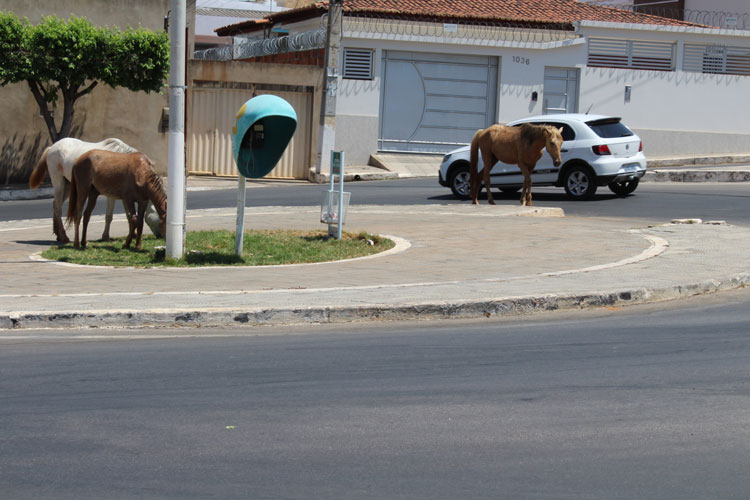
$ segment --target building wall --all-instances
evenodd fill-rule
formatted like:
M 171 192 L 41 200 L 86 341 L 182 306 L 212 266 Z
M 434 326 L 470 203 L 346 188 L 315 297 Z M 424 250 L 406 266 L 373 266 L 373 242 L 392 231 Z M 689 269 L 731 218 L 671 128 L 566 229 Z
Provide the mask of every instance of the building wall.
M 739 13 L 750 13 L 750 4 L 745 0 L 684 0 L 686 10 L 696 10 L 722 12 Z
M 375 49 L 375 77 L 372 81 L 338 79 L 336 148 L 346 150 L 348 163 L 364 163 L 377 148 L 382 76 L 382 56 L 384 50 L 400 50 L 496 56 L 500 58 L 498 83 L 497 122 L 502 123 L 542 113 L 544 71 L 545 67 L 577 68 L 580 72 L 579 111 L 618 116 L 643 136 L 647 153 L 655 157 L 710 154 L 734 154 L 750 152 L 750 121 L 740 112 L 750 94 L 750 76 L 707 74 L 682 71 L 679 55 L 676 63 L 677 71 L 642 71 L 607 68 L 593 68 L 586 65 L 588 50 L 584 39 L 560 44 L 519 43 L 512 46 L 491 46 L 487 43 L 434 41 L 430 43 L 344 38 L 341 47 L 367 47 Z M 611 26 L 581 28 L 581 34 L 626 39 L 669 40 L 682 44 L 686 42 L 750 46 L 750 39 L 735 32 L 724 31 L 721 35 L 662 30 L 625 29 Z M 625 85 L 633 86 L 631 102 L 624 102 Z M 540 98 L 535 102 L 530 99 L 535 90 Z
M 159 131 L 162 109 L 168 105 L 167 94 L 135 92 L 124 89 L 115 89 L 100 83 L 92 93 L 77 100 L 74 119 L 73 136 L 95 143 L 107 137 L 117 137 L 147 154 L 154 160 L 160 173 L 166 173 L 167 147 L 167 134 Z M 0 87 L 0 108 L 5 116 L 13 119 L 0 120 L 0 183 L 25 182 L 44 148 L 50 144 L 49 134 L 26 82 Z M 96 25 L 112 25 L 122 28 L 142 26 L 152 30 L 163 30 L 164 17 L 169 9 L 170 0 L 38 0 L 31 2 L 24 0 L 3 0 L 0 8 L 28 18 L 35 25 L 45 16 L 54 15 L 66 20 L 72 15 L 87 18 Z

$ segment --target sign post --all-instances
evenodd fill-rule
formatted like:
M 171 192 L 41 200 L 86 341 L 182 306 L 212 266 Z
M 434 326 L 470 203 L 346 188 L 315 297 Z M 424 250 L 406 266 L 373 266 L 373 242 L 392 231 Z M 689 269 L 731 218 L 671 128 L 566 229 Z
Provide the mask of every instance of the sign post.
M 328 224 L 328 237 L 335 237 L 340 240 L 342 237 L 342 230 L 346 217 L 347 210 L 351 193 L 344 191 L 344 151 L 331 151 L 330 168 L 329 190 L 324 192 L 321 204 L 321 222 Z M 339 188 L 338 193 L 335 189 L 335 175 L 339 175 Z
M 235 254 L 239 256 L 242 254 L 244 235 L 244 217 L 246 198 L 246 178 L 241 174 L 239 174 L 238 179 L 237 213 L 236 218 Z
M 297 118 L 295 111 L 288 102 L 277 96 L 267 94 L 254 97 L 246 102 L 238 111 L 232 133 L 232 141 L 233 155 L 239 171 L 235 244 L 235 255 L 241 255 L 244 237 L 244 216 L 246 196 L 246 178 L 259 178 L 268 174 L 278 162 L 296 130 Z

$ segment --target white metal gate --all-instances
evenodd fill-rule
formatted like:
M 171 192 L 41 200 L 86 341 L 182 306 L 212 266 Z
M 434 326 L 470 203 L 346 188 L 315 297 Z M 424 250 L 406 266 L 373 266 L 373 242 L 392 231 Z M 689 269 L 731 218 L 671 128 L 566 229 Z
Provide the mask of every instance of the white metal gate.
M 192 103 L 189 124 L 189 142 L 188 169 L 190 173 L 212 174 L 219 176 L 239 176 L 232 154 L 231 132 L 238 110 L 253 95 L 251 89 L 225 88 L 215 88 L 221 84 L 210 82 L 194 87 L 192 94 Z M 274 94 L 288 101 L 295 110 L 298 120 L 296 131 L 289 145 L 277 165 L 266 177 L 279 178 L 307 179 L 311 154 L 311 136 L 312 90 L 306 88 L 299 91 L 261 89 L 257 87 L 256 94 Z
M 378 149 L 381 151 L 446 152 L 470 142 L 477 129 L 489 127 L 495 120 L 498 64 L 497 57 L 386 51 L 384 58 L 384 82 L 381 100 L 381 117 Z
M 574 113 L 578 112 L 578 99 L 579 77 L 578 69 L 574 68 L 563 68 L 545 67 L 544 76 L 543 101 L 543 114 L 568 113 Z

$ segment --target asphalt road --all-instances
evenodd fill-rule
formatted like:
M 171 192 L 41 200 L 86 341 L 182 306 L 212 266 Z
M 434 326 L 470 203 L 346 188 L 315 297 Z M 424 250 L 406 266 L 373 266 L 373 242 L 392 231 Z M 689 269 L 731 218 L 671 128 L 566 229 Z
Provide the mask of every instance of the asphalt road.
M 52 339 L 27 338 L 0 342 L 0 492 L 8 499 L 227 498 L 272 498 L 581 499 L 745 498 L 750 490 L 750 429 L 747 424 L 750 389 L 750 291 L 739 292 L 673 304 L 567 314 L 554 313 L 520 319 L 408 324 L 351 325 L 319 328 L 144 333 L 181 334 L 189 338 L 72 341 L 65 332 Z M 121 332 L 95 331 L 76 334 L 119 336 Z
M 623 198 L 616 197 L 605 187 L 599 189 L 594 200 L 586 202 L 568 200 L 562 188 L 533 188 L 534 203 L 539 206 L 562 207 L 566 214 L 572 216 L 625 217 L 647 222 L 663 222 L 676 218 L 698 217 L 708 220 L 725 220 L 731 224 L 750 225 L 750 183 L 642 183 L 633 195 Z M 383 204 L 404 205 L 469 203 L 454 198 L 448 189 L 438 185 L 436 179 L 419 178 L 409 180 L 352 182 L 345 185 L 346 190 L 351 191 L 351 204 Z M 326 186 L 295 182 L 287 184 L 271 183 L 267 186 L 248 189 L 247 206 L 302 206 L 319 205 L 321 192 Z M 51 200 L 40 200 L 0 202 L 0 220 L 51 218 Z M 236 207 L 236 189 L 188 192 L 187 209 Z M 520 198 L 518 194 L 492 194 L 498 203 L 517 203 Z M 94 214 L 103 214 L 106 204 L 100 201 Z

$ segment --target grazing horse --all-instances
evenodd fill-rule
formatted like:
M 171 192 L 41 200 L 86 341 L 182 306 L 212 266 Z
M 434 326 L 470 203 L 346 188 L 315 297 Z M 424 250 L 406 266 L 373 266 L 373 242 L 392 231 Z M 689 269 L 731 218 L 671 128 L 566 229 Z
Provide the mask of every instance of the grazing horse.
M 162 234 L 166 234 L 166 223 L 167 197 L 161 178 L 155 173 L 151 160 L 143 153 L 120 153 L 103 150 L 91 150 L 80 157 L 73 165 L 71 176 L 70 200 L 66 220 L 68 224 L 75 222 L 75 247 L 79 248 L 79 225 L 86 197 L 88 201 L 83 216 L 83 227 L 81 245 L 85 250 L 87 228 L 89 220 L 99 194 L 121 200 L 128 211 L 129 232 L 124 247 L 129 248 L 133 237 L 137 233 L 136 249 L 141 250 L 141 241 L 145 211 L 149 201 L 153 204 L 159 216 L 159 229 Z M 138 202 L 138 210 L 135 209 L 135 202 Z
M 64 244 L 70 242 L 62 223 L 62 206 L 68 195 L 68 188 L 66 180 L 70 181 L 73 164 L 82 154 L 93 149 L 99 149 L 127 153 L 138 151 L 116 138 L 106 139 L 98 143 L 91 143 L 72 138 L 63 138 L 51 146 L 46 148 L 31 174 L 29 182 L 30 189 L 36 189 L 42 182 L 48 171 L 54 189 L 53 210 L 53 230 L 59 243 Z M 107 242 L 110 238 L 109 233 L 116 199 L 108 198 L 105 220 L 105 227 L 101 239 Z M 158 224 L 156 215 L 152 207 L 149 206 L 146 219 L 149 226 L 156 236 L 163 236 L 158 233 Z
M 481 151 L 483 163 L 483 178 L 489 204 L 495 205 L 490 188 L 490 171 L 497 161 L 509 164 L 517 164 L 522 172 L 524 179 L 521 197 L 521 205 L 532 206 L 531 187 L 532 183 L 531 174 L 542 155 L 542 149 L 546 148 L 553 160 L 553 164 L 558 167 L 561 163 L 560 150 L 563 142 L 562 135 L 562 129 L 547 125 L 539 125 L 525 124 L 515 127 L 504 126 L 495 124 L 486 129 L 478 130 L 472 139 L 470 153 L 470 194 L 473 204 L 478 204 L 478 196 L 481 189 L 481 182 L 477 168 L 479 151 Z

